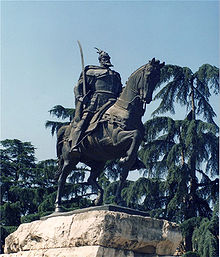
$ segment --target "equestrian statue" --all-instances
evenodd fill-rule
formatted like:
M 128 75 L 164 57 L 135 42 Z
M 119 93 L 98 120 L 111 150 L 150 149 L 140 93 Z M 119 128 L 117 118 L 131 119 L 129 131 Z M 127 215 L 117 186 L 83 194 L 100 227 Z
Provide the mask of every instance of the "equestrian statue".
M 120 75 L 115 71 L 109 68 L 113 66 L 111 63 L 109 54 L 97 48 L 99 56 L 99 60 L 100 66 L 89 65 L 84 67 L 83 55 L 80 43 L 78 42 L 80 47 L 82 63 L 82 71 L 78 82 L 74 89 L 76 110 L 74 118 L 69 125 L 61 127 L 57 134 L 57 154 L 59 161 L 57 197 L 55 203 L 55 212 L 62 212 L 61 202 L 62 194 L 67 177 L 80 161 L 91 168 L 88 183 L 92 185 L 97 189 L 98 193 L 97 197 L 93 203 L 100 206 L 103 202 L 103 190 L 96 180 L 102 172 L 107 161 L 119 159 L 120 175 L 120 179 L 115 198 L 115 202 L 120 205 L 123 201 L 121 197 L 121 191 L 128 175 L 128 171 L 143 167 L 144 164 L 138 159 L 137 154 L 138 149 L 144 137 L 144 126 L 141 119 L 146 109 L 146 105 L 152 101 L 152 95 L 155 88 L 160 79 L 160 69 L 165 65 L 154 58 L 131 74 L 126 83 L 125 87 L 122 86 Z

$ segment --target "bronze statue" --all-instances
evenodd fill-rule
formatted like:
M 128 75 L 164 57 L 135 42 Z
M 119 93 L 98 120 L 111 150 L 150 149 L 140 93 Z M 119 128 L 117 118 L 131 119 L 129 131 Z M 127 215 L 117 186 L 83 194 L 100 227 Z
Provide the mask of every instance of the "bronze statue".
M 75 96 L 76 110 L 75 116 L 72 125 L 71 137 L 69 139 L 72 143 L 71 151 L 78 152 L 77 146 L 82 138 L 84 133 L 88 126 L 90 121 L 94 115 L 96 113 L 100 112 L 101 108 L 103 110 L 109 108 L 116 100 L 119 96 L 122 91 L 122 86 L 120 74 L 109 68 L 113 66 L 110 61 L 110 56 L 105 52 L 97 48 L 98 49 L 100 66 L 94 66 L 92 65 L 86 66 L 81 74 L 78 82 L 74 89 Z M 85 77 L 82 76 L 85 75 Z
M 83 74 L 81 77 L 75 91 L 77 100 L 76 109 L 78 108 L 74 120 L 70 125 L 62 127 L 58 132 L 57 137 L 57 153 L 59 160 L 58 188 L 55 206 L 55 212 L 62 212 L 61 203 L 62 192 L 66 179 L 69 174 L 79 162 L 86 164 L 91 168 L 90 175 L 87 182 L 96 187 L 98 191 L 98 195 L 95 201 L 95 205 L 101 205 L 103 201 L 103 190 L 96 180 L 101 173 L 107 160 L 120 159 L 120 181 L 115 200 L 118 205 L 122 204 L 121 194 L 121 190 L 130 170 L 135 169 L 139 166 L 143 165 L 137 157 L 137 152 L 144 135 L 144 127 L 141 119 L 145 111 L 146 107 L 152 100 L 153 91 L 160 79 L 160 69 L 165 65 L 154 58 L 131 74 L 121 94 L 120 94 L 122 87 L 119 74 L 110 70 L 110 56 L 99 50 L 100 58 L 100 62 L 103 68 L 93 66 L 89 66 L 85 70 L 86 77 L 89 87 L 82 93 Z M 84 102 L 81 98 L 90 93 L 91 89 L 91 97 Z M 106 64 L 101 63 L 102 56 L 106 57 Z M 83 117 L 83 125 L 79 122 L 79 117 Z M 96 83 L 89 83 L 90 79 L 95 79 Z M 83 131 L 76 131 L 81 127 Z M 99 85 L 101 90 L 99 93 Z

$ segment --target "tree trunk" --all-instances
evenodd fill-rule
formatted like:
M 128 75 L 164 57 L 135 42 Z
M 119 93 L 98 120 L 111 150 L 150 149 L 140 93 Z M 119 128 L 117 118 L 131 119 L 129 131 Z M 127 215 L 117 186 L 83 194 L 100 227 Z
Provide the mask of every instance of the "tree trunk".
M 192 139 L 192 155 L 190 165 L 190 179 L 188 204 L 188 208 L 187 213 L 185 213 L 186 220 L 197 216 L 196 209 L 196 195 L 198 184 L 197 186 L 196 171 L 196 141 Z M 195 112 L 196 109 L 195 104 L 194 85 L 193 87 L 194 81 L 194 77 L 192 77 L 191 82 L 191 105 L 192 117 L 192 121 L 195 121 L 196 117 Z M 192 251 L 192 236 L 194 228 L 190 228 L 189 234 L 187 238 L 185 240 L 185 246 L 187 251 Z M 195 130 L 195 136 L 197 132 Z
M 194 77 L 192 77 L 191 82 L 191 101 L 192 115 L 192 120 L 195 120 L 195 102 L 194 89 L 194 85 L 193 87 L 194 81 Z
M 194 229 L 195 228 L 189 228 L 188 231 L 188 236 L 186 237 L 184 241 L 185 241 L 185 250 L 186 252 L 191 251 L 193 250 L 192 243 L 192 237 Z

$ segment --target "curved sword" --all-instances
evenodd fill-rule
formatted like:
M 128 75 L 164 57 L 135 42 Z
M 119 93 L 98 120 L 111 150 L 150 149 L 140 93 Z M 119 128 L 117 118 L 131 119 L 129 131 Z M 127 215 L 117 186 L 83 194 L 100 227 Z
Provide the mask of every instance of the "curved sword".
M 87 95 L 86 94 L 86 83 L 85 70 L 84 61 L 82 48 L 81 44 L 79 40 L 77 40 L 77 42 L 79 46 L 81 58 L 82 70 L 83 85 L 83 96 Z

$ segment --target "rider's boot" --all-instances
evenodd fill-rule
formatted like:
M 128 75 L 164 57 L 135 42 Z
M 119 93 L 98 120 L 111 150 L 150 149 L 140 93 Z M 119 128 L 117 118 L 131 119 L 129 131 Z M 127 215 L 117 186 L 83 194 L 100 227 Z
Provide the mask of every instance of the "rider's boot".
M 78 152 L 78 142 L 79 144 L 81 133 L 82 135 L 81 131 L 75 131 L 74 135 L 72 139 L 72 143 L 71 150 L 69 151 L 74 152 Z

